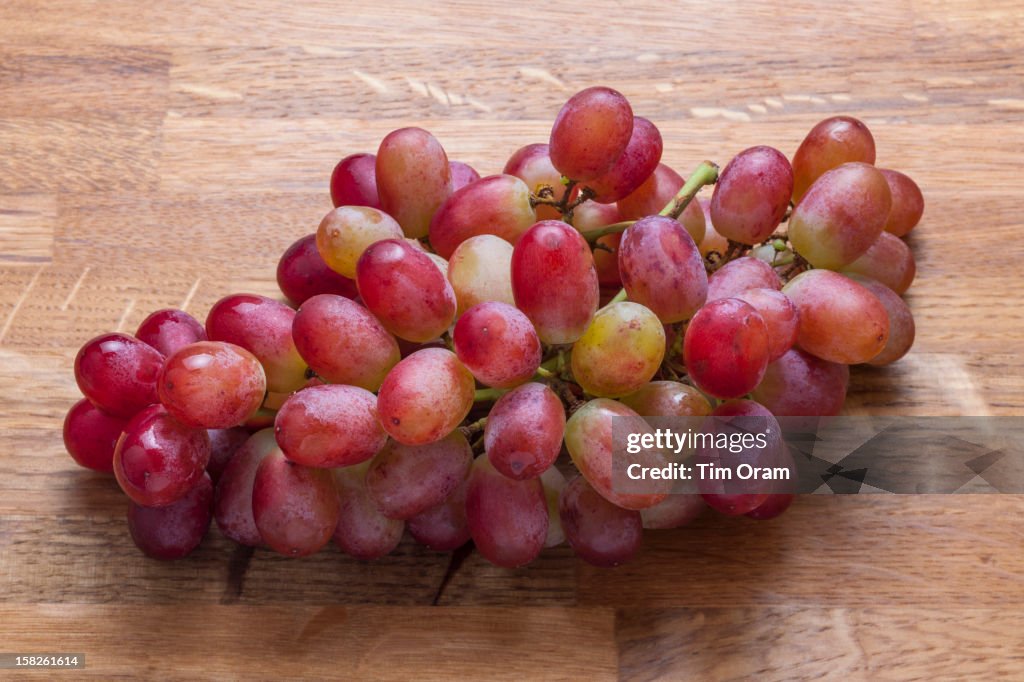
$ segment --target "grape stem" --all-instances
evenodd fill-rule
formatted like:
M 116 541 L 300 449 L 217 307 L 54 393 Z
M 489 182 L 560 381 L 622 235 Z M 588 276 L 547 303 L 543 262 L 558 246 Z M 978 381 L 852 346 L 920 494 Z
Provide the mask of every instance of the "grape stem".
M 503 394 L 507 392 L 505 389 L 491 388 L 479 389 L 474 392 L 474 402 L 493 402 L 499 399 Z
M 594 196 L 594 191 L 584 186 L 575 199 L 570 202 L 570 197 L 578 182 L 563 177 L 564 193 L 560 199 L 555 199 L 555 189 L 549 185 L 542 185 L 535 194 L 531 194 L 530 199 L 531 208 L 535 208 L 540 205 L 546 205 L 555 208 L 562 216 L 563 221 L 572 224 L 573 213 L 574 209 Z
M 489 418 L 484 417 L 474 422 L 460 427 L 459 429 L 468 441 L 472 439 L 474 435 L 483 431 Z
M 703 161 L 693 172 L 673 199 L 660 211 L 659 215 L 676 219 L 680 216 L 702 187 L 716 183 L 718 178 L 719 167 L 711 161 Z M 612 224 L 595 231 L 589 232 L 585 235 L 587 242 L 593 246 L 599 239 L 605 236 L 622 232 L 637 221 L 630 220 Z

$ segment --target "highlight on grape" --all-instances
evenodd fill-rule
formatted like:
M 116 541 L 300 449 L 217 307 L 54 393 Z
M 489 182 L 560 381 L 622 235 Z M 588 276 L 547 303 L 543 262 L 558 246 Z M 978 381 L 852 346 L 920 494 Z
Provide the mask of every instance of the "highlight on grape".
M 276 272 L 283 300 L 229 291 L 201 321 L 180 310 L 156 310 L 133 335 L 107 333 L 84 343 L 73 368 L 83 399 L 70 408 L 64 423 L 65 448 L 80 466 L 113 474 L 128 497 L 128 531 L 141 552 L 158 559 L 183 558 L 199 545 L 212 522 L 230 540 L 300 558 L 331 543 L 362 561 L 392 553 L 406 535 L 433 551 L 451 551 L 468 543 L 497 566 L 517 567 L 566 542 L 584 562 L 616 567 L 640 552 L 643 530 L 681 528 L 707 509 L 764 520 L 780 515 L 794 500 L 787 491 L 702 484 L 681 491 L 648 480 L 643 490 L 624 490 L 614 479 L 612 424 L 624 421 L 640 447 L 659 438 L 644 417 L 757 418 L 773 422 L 776 417 L 836 415 L 843 409 L 852 364 L 892 364 L 908 352 L 915 338 L 913 315 L 902 297 L 915 276 L 914 255 L 903 238 L 919 223 L 925 206 L 921 191 L 908 175 L 876 165 L 875 139 L 865 124 L 849 116 L 832 116 L 813 127 L 791 157 L 768 145 L 741 150 L 723 166 L 701 161 L 685 176 L 661 161 L 664 141 L 655 123 L 635 114 L 626 97 L 609 87 L 590 87 L 572 96 L 557 114 L 548 140 L 512 151 L 501 173 L 482 177 L 469 165 L 449 159 L 440 141 L 420 127 L 391 131 L 376 150 L 343 157 L 328 179 L 333 209 L 282 254 Z M 635 466 L 651 472 L 673 467 L 660 450 L 638 447 Z

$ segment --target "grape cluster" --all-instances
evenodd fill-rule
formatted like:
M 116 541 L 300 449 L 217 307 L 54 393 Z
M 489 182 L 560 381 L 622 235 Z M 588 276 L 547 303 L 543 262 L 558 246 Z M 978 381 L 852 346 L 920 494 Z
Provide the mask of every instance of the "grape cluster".
M 81 466 L 113 473 L 130 500 L 128 530 L 142 552 L 161 559 L 182 558 L 198 545 L 212 521 L 235 542 L 303 557 L 333 540 L 346 553 L 367 561 L 390 553 L 406 534 L 435 551 L 450 551 L 472 540 L 483 557 L 504 568 L 528 564 L 545 548 L 567 542 L 582 559 L 599 566 L 617 566 L 639 551 L 644 528 L 679 528 L 709 506 L 725 514 L 771 519 L 789 507 L 792 494 L 726 494 L 697 484 L 686 494 L 622 492 L 612 485 L 612 420 L 655 416 L 755 415 L 760 417 L 834 415 L 843 408 L 851 364 L 889 364 L 907 353 L 914 339 L 914 321 L 901 296 L 914 278 L 914 258 L 903 238 L 922 217 L 923 195 L 907 175 L 875 167 L 875 141 L 863 122 L 844 116 L 825 119 L 810 131 L 791 160 L 767 145 L 741 151 L 723 169 L 704 161 L 687 179 L 662 163 L 662 135 L 615 90 L 595 86 L 570 97 L 555 120 L 548 144 L 531 144 L 513 153 L 501 174 L 481 178 L 469 165 L 449 160 L 438 139 L 419 127 L 391 131 L 375 153 L 344 157 L 329 179 L 334 209 L 281 256 L 276 275 L 286 302 L 249 294 L 231 294 L 212 306 L 203 325 L 182 310 L 157 310 L 132 335 L 106 334 L 86 342 L 75 359 L 75 377 L 85 398 L 69 410 L 63 430 L 67 450 Z M 702 187 L 714 184 L 709 199 L 696 198 Z

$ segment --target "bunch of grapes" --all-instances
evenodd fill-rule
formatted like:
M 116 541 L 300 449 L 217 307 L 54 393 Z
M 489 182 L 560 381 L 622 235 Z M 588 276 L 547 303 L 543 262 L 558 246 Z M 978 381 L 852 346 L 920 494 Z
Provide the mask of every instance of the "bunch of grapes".
M 63 435 L 69 453 L 83 466 L 113 473 L 130 501 L 128 524 L 133 541 L 149 556 L 171 560 L 197 547 L 213 519 L 227 538 L 293 556 L 310 555 L 332 540 L 351 556 L 369 561 L 392 552 L 405 534 L 435 551 L 450 551 L 472 541 L 485 558 L 504 568 L 528 564 L 545 548 L 567 542 L 582 559 L 599 566 L 619 565 L 638 552 L 644 528 L 679 528 L 709 506 L 722 513 L 769 520 L 787 509 L 792 494 L 723 494 L 696 484 L 689 494 L 625 493 L 612 486 L 613 417 L 739 415 L 773 417 L 835 415 L 843 408 L 851 364 L 889 364 L 907 353 L 914 338 L 914 321 L 901 296 L 914 278 L 914 257 L 903 239 L 924 211 L 922 194 L 907 175 L 875 167 L 875 142 L 864 123 L 841 115 L 813 127 L 791 160 L 768 145 L 743 150 L 722 169 L 704 161 L 686 179 L 662 162 L 662 137 L 613 89 L 595 86 L 570 97 L 554 121 L 549 142 L 517 149 L 500 174 L 481 178 L 469 165 L 449 160 L 437 139 L 421 128 L 402 128 L 386 135 L 376 153 L 342 158 L 329 180 L 334 209 L 281 256 L 276 276 L 287 303 L 257 295 L 233 294 L 214 304 L 203 324 L 179 309 L 150 314 L 134 335 L 106 334 L 84 344 L 75 361 L 75 377 L 84 396 L 67 414 Z M 695 199 L 705 185 L 715 185 L 709 199 Z

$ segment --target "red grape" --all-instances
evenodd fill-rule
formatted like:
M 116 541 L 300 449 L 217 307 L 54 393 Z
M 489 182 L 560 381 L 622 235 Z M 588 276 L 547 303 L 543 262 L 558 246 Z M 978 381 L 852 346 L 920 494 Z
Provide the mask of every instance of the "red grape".
M 256 470 L 252 493 L 253 517 L 262 540 L 273 550 L 291 557 L 307 556 L 319 550 L 331 539 L 338 524 L 340 504 L 332 474 L 329 470 L 307 467 L 291 462 L 278 450 L 273 450 L 263 458 Z
M 632 558 L 641 548 L 643 527 L 640 512 L 620 508 L 604 498 L 580 475 L 568 483 L 560 498 L 560 517 L 567 540 L 579 556 L 590 564 L 602 567 L 618 566 Z
M 494 405 L 489 413 L 485 427 L 485 448 L 491 464 L 502 474 L 513 479 L 523 479 L 537 477 L 553 465 L 560 451 L 566 420 L 564 409 L 561 401 L 549 387 L 539 383 L 527 383 L 503 395 Z
M 831 416 L 839 414 L 844 402 L 849 379 L 849 369 L 847 365 L 822 360 L 798 348 L 793 348 L 778 359 L 769 364 L 761 382 L 752 392 L 752 398 L 778 417 L 816 416 Z
M 301 238 L 291 245 L 283 254 L 278 264 L 276 275 L 279 287 L 286 298 L 295 305 L 300 305 L 313 296 L 320 294 L 334 294 L 353 299 L 358 294 L 354 281 L 341 275 L 330 269 L 319 253 L 315 233 Z
M 540 476 L 548 508 L 548 530 L 544 545 L 545 549 L 563 544 L 566 540 L 560 517 L 559 508 L 560 497 L 567 484 L 566 478 L 556 466 L 551 466 L 543 472 Z
M 235 454 L 250 437 L 250 432 L 243 427 L 235 427 L 224 429 L 207 429 L 211 444 L 211 454 L 206 469 L 212 481 L 216 484 L 224 470 Z
M 755 443 L 749 447 L 732 448 L 714 447 L 698 450 L 696 460 L 698 468 L 701 462 L 735 471 L 744 464 L 759 470 L 779 464 L 785 447 L 781 439 L 781 429 L 775 417 L 763 406 L 751 400 L 734 400 L 720 404 L 711 414 L 718 418 L 712 424 L 709 434 L 730 436 L 737 432 L 765 434 L 767 444 L 763 447 Z M 754 478 L 721 479 L 702 474 L 696 480 L 696 485 L 706 503 L 718 512 L 732 516 L 744 514 L 755 509 L 768 499 L 769 494 L 764 491 L 766 484 L 763 480 Z
M 359 387 L 343 385 L 322 385 L 306 388 L 293 394 L 278 411 L 275 421 L 275 431 L 278 444 L 289 460 L 306 466 L 324 468 L 350 466 L 371 459 L 384 445 L 387 438 L 377 419 L 376 398 L 372 393 Z
M 106 473 L 113 473 L 113 457 L 117 442 L 129 421 L 106 414 L 86 399 L 81 399 L 68 412 L 63 423 L 63 438 L 66 449 L 76 463 L 83 467 Z
M 543 186 L 549 186 L 553 191 L 552 199 L 559 201 L 564 197 L 565 187 L 561 181 L 561 175 L 551 162 L 549 154 L 549 144 L 529 144 L 517 150 L 508 160 L 502 172 L 509 175 L 514 175 L 524 181 L 532 193 L 536 194 Z M 536 207 L 537 220 L 558 220 L 561 216 L 560 212 L 551 206 L 541 204 Z
M 136 332 L 135 337 L 154 348 L 166 357 L 172 354 L 181 347 L 197 341 L 203 341 L 207 339 L 206 331 L 198 321 L 186 312 L 176 309 L 161 309 L 151 314 L 141 323 Z
M 400 359 L 399 347 L 396 341 L 372 314 L 359 304 L 343 297 L 325 294 L 312 297 L 302 304 L 293 321 L 292 333 L 297 349 L 313 371 L 326 382 L 352 385 L 376 392 L 386 375 Z
M 778 516 L 785 512 L 791 505 L 794 500 L 794 495 L 790 493 L 783 493 L 781 494 L 772 494 L 768 495 L 764 502 L 751 511 L 744 515 L 757 520 L 769 520 Z
M 816 269 L 802 273 L 788 283 L 783 290 L 796 304 L 800 311 L 800 324 L 797 343 L 803 349 L 822 359 L 849 364 L 863 363 L 873 359 L 885 346 L 889 333 L 889 323 L 886 309 L 874 294 L 863 286 L 840 274 L 825 270 Z
M 167 358 L 159 377 L 159 399 L 175 418 L 187 425 L 206 429 L 227 428 L 241 424 L 261 407 L 266 391 L 266 381 L 263 368 L 257 358 L 244 348 L 225 342 L 205 341 L 183 347 Z
M 778 290 L 782 288 L 782 281 L 772 267 L 763 261 L 749 256 L 745 256 L 728 262 L 714 273 L 709 280 L 707 302 L 734 297 L 743 292 L 757 288 L 764 288 Z
M 917 225 L 921 218 L 924 208 L 924 199 L 920 189 L 914 181 L 906 175 L 897 171 L 885 169 L 880 169 L 888 184 L 892 198 L 892 207 L 885 226 L 886 231 L 898 237 L 905 236 Z
M 221 532 L 235 542 L 249 546 L 260 546 L 262 540 L 253 516 L 253 487 L 257 470 L 264 458 L 272 452 L 279 452 L 272 428 L 267 428 L 253 434 L 238 450 L 225 468 L 217 484 L 214 503 L 214 517 Z
M 799 311 L 795 304 L 784 293 L 771 288 L 754 288 L 735 295 L 734 297 L 747 303 L 759 313 L 765 322 L 768 335 L 769 353 L 769 362 L 776 360 L 794 346 L 799 330 Z
M 330 178 L 330 191 L 332 202 L 335 207 L 342 206 L 366 206 L 381 209 L 375 174 L 376 162 L 375 154 L 360 153 L 344 157 L 335 167 Z
M 648 216 L 657 215 L 671 202 L 682 187 L 685 181 L 676 171 L 664 164 L 659 164 L 652 174 L 632 193 L 618 201 L 617 205 L 622 220 L 638 220 Z M 701 243 L 705 235 L 707 219 L 698 201 L 694 200 L 689 203 L 678 220 L 697 244 Z
M 861 162 L 872 165 L 875 160 L 875 143 L 870 131 L 860 120 L 847 116 L 836 116 L 821 121 L 808 133 L 793 157 L 792 165 L 794 177 L 793 202 L 800 202 L 809 188 L 826 172 L 848 162 Z
M 180 499 L 194 487 L 204 475 L 210 455 L 210 440 L 205 430 L 188 427 L 178 422 L 161 405 L 153 405 L 135 416 L 127 425 L 116 447 L 113 460 L 114 473 L 120 486 L 133 501 L 143 506 L 165 506 Z
M 365 482 L 369 496 L 381 513 L 390 518 L 408 519 L 442 503 L 467 476 L 473 457 L 472 448 L 460 431 L 456 430 L 436 442 L 412 446 L 391 440 L 372 461 L 366 473 Z
M 263 296 L 247 294 L 235 294 L 224 297 L 214 304 L 206 318 L 206 329 L 210 340 L 230 343 L 248 350 L 258 359 L 264 368 L 267 390 L 278 393 L 289 393 L 302 387 L 305 383 L 307 366 L 295 346 L 292 336 L 292 326 L 296 311 L 281 302 Z
M 453 353 L 445 349 L 427 348 L 415 352 L 399 362 L 387 375 L 378 394 L 378 413 L 381 424 L 392 438 L 407 445 L 418 445 L 437 441 L 451 433 L 468 414 L 473 405 L 475 384 L 472 375 Z
M 208 475 L 203 475 L 194 487 L 178 500 L 164 507 L 146 507 L 130 501 L 127 515 L 129 531 L 136 546 L 149 557 L 162 560 L 175 560 L 188 555 L 200 544 L 210 525 L 213 494 L 213 485 Z
M 112 416 L 128 419 L 147 406 L 157 402 L 157 382 L 164 359 L 161 353 L 146 343 L 126 334 L 112 333 L 95 337 L 82 346 L 75 359 L 74 374 L 79 388 L 87 399 L 99 408 Z
M 334 543 L 349 555 L 364 561 L 377 559 L 391 553 L 401 541 L 405 525 L 401 520 L 391 519 L 381 514 L 368 494 L 365 482 L 367 463 L 333 469 L 334 481 L 339 494 L 340 512 L 333 536 Z
M 455 352 L 477 380 L 489 387 L 510 388 L 529 380 L 535 373 L 541 362 L 541 344 L 530 320 L 516 308 L 505 303 L 493 301 L 479 304 L 469 309 L 457 322 L 452 335 Z
M 445 151 L 435 137 L 421 128 L 409 127 L 396 130 L 388 134 L 381 143 L 376 158 L 376 181 L 382 209 L 398 221 L 407 237 L 420 238 L 427 236 L 432 216 L 452 191 L 452 181 L 450 165 Z
M 596 243 L 607 247 L 611 251 L 601 250 L 594 250 L 593 256 L 599 283 L 602 287 L 606 286 L 618 288 L 622 286 L 618 266 L 617 252 L 622 237 L 622 233 L 612 233 L 599 238 Z M 613 204 L 602 204 L 594 202 L 585 202 L 574 209 L 573 218 L 573 224 L 584 236 L 621 220 L 617 206 Z
M 540 340 L 549 344 L 564 344 L 573 342 L 581 335 L 597 309 L 600 293 L 591 250 L 579 232 L 563 222 L 542 220 L 529 229 L 515 246 L 511 265 L 512 287 L 516 305 L 533 323 Z
M 471 539 L 466 516 L 466 495 L 468 476 L 458 486 L 443 502 L 407 520 L 406 525 L 412 537 L 419 543 L 435 551 L 451 551 L 463 545 Z
M 640 220 L 626 230 L 620 243 L 618 255 L 619 273 L 630 300 L 647 307 L 665 324 L 688 320 L 704 304 L 708 289 L 708 282 L 704 263 L 692 238 L 676 220 L 661 216 L 651 216 Z
M 910 349 L 913 343 L 915 335 L 915 324 L 911 311 L 902 298 L 882 283 L 859 275 L 851 275 L 852 279 L 866 288 L 877 297 L 886 310 L 889 321 L 889 333 L 887 341 L 882 350 L 868 362 L 872 365 L 887 365 L 903 357 Z
M 366 249 L 357 264 L 357 284 L 364 303 L 388 331 L 404 339 L 422 343 L 436 338 L 450 326 L 455 319 L 456 305 L 454 292 L 443 271 L 437 267 L 426 253 L 416 250 L 404 241 L 391 239 L 377 242 Z
M 527 564 L 539 555 L 547 536 L 548 512 L 543 487 L 539 479 L 513 480 L 501 475 L 492 465 L 485 454 L 474 460 L 467 486 L 466 499 L 466 517 L 471 536 L 479 552 L 492 563 L 505 568 L 513 568 Z
M 455 161 L 449 161 L 452 183 L 452 192 L 456 191 L 467 185 L 480 179 L 479 173 L 471 166 L 463 162 Z
M 652 174 L 659 164 L 663 148 L 662 138 L 656 126 L 644 117 L 634 117 L 631 136 L 625 148 L 607 172 L 586 182 L 586 186 L 594 192 L 594 200 L 603 204 L 613 203 L 631 194 Z
M 710 413 L 712 408 L 705 397 L 694 387 L 675 381 L 653 381 L 642 386 L 635 392 L 620 399 L 621 403 L 643 416 L 683 417 L 688 416 L 704 416 Z
M 633 130 L 633 112 L 628 102 L 622 94 L 607 87 L 592 87 L 581 91 L 571 97 L 561 109 L 555 120 L 549 142 L 549 153 L 553 166 L 566 177 L 581 182 L 593 179 L 608 171 L 627 147 Z
M 458 246 L 468 238 L 483 234 L 493 234 L 513 244 L 536 222 L 536 214 L 530 203 L 530 192 L 528 186 L 520 179 L 512 175 L 492 175 L 459 189 L 448 197 L 433 216 L 429 232 L 431 246 L 444 258 L 449 258 Z
M 887 232 L 882 232 L 877 239 L 863 255 L 842 269 L 845 274 L 855 273 L 877 281 L 885 285 L 897 294 L 903 294 L 910 286 L 916 274 L 916 267 L 913 254 L 905 242 L 899 238 Z
M 738 299 L 729 298 L 710 302 L 696 314 L 686 329 L 683 346 L 684 361 L 690 377 L 699 389 L 713 396 L 724 399 L 740 397 L 750 392 L 762 380 L 769 358 L 767 327 L 762 317 L 752 306 Z
M 793 171 L 786 157 L 776 149 L 766 146 L 757 146 L 745 150 L 732 159 L 719 176 L 710 205 L 710 212 L 717 232 L 728 239 L 748 245 L 758 244 L 768 238 L 780 223 L 788 207 L 793 188 Z

